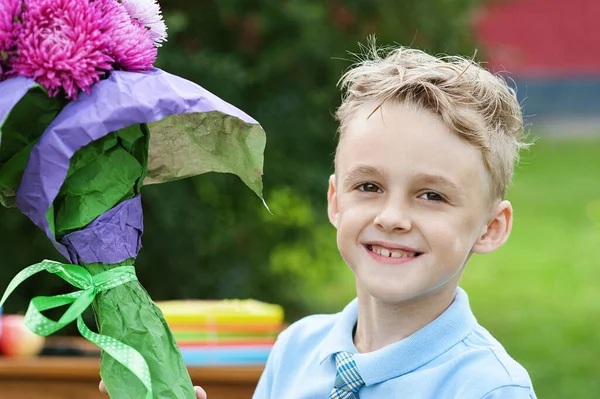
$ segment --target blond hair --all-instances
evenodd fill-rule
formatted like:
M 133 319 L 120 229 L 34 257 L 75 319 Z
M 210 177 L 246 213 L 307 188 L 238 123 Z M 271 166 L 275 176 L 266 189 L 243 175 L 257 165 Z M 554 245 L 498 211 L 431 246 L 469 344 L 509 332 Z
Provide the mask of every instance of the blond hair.
M 435 57 L 419 50 L 402 47 L 391 49 L 377 49 L 373 41 L 366 49 L 361 61 L 342 76 L 339 83 L 345 91 L 342 102 L 336 113 L 336 118 L 340 123 L 340 140 L 346 127 L 360 106 L 375 101 L 381 105 L 387 101 L 409 102 L 437 114 L 453 133 L 480 149 L 484 163 L 491 177 L 492 198 L 503 198 L 510 183 L 521 148 L 529 146 L 524 140 L 522 112 L 514 91 L 502 78 L 491 73 L 472 60 L 457 56 Z

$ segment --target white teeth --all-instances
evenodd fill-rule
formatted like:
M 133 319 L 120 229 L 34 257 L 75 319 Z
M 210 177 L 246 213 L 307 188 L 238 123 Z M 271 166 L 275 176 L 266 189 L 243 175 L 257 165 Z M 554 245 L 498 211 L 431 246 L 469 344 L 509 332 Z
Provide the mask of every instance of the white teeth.
M 389 250 L 384 248 L 378 247 L 370 246 L 370 250 L 380 255 L 385 257 L 398 258 L 404 258 L 413 257 L 417 255 L 414 253 L 409 253 L 402 251 Z

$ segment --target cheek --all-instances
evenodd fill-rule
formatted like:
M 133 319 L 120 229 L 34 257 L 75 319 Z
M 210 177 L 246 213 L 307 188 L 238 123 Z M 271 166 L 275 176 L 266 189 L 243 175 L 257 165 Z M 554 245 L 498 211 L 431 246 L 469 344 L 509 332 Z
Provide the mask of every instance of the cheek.
M 448 255 L 455 254 L 461 254 L 469 252 L 474 242 L 471 232 L 473 231 L 470 221 L 465 222 L 460 220 L 442 220 L 438 219 L 427 224 L 426 233 L 430 245 L 437 247 L 439 251 Z
M 453 242 L 452 243 L 452 247 L 451 249 L 453 253 L 457 253 L 464 252 L 466 249 L 471 247 L 470 243 L 468 242 L 467 237 L 462 237 L 456 236 Z
M 337 247 L 340 255 L 345 262 L 350 268 L 354 270 L 353 266 L 354 262 L 352 261 L 356 255 L 356 243 L 358 239 L 359 233 L 356 232 L 356 229 L 352 229 L 346 222 L 349 220 L 342 218 L 338 227 L 336 236 L 337 242 Z
M 373 218 L 370 211 L 370 208 L 362 205 L 356 202 L 347 201 L 345 202 L 340 202 L 338 216 L 338 230 L 343 230 L 342 234 L 355 234 L 366 226 L 372 222 Z
M 337 227 L 338 245 L 342 246 L 346 243 L 350 241 L 356 241 L 364 227 L 365 223 L 364 219 L 359 212 L 348 211 L 338 213 Z
M 337 242 L 340 253 L 343 258 L 346 259 L 350 256 L 356 245 L 360 240 L 362 232 L 372 223 L 372 219 L 367 211 L 360 207 L 349 204 L 340 205 L 340 212 L 338 213 L 337 230 Z
M 348 263 L 350 246 L 347 244 L 347 240 L 344 236 L 342 231 L 338 228 L 337 237 L 337 246 L 340 254 L 343 259 Z

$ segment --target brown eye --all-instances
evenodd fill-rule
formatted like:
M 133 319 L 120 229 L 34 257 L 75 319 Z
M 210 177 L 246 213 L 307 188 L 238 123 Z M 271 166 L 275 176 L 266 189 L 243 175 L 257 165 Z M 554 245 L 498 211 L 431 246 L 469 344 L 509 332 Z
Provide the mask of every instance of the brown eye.
M 439 202 L 443 202 L 446 200 L 440 194 L 433 192 L 428 192 L 421 195 L 420 198 L 423 198 L 429 201 Z
M 379 187 L 376 185 L 372 183 L 364 183 L 360 185 L 359 184 L 358 189 L 361 191 L 373 193 L 376 193 L 380 191 Z

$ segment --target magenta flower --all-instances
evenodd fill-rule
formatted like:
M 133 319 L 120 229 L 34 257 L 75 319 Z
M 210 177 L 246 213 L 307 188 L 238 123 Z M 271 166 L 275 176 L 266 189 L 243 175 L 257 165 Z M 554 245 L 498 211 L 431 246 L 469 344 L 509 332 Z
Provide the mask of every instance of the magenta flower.
M 115 69 L 119 69 L 138 72 L 150 69 L 155 61 L 157 56 L 157 49 L 152 38 L 151 31 L 143 26 L 139 21 L 131 18 L 126 9 L 122 4 L 114 0 L 96 0 L 101 3 L 105 13 L 104 17 L 107 22 L 106 28 L 106 32 L 111 39 L 108 54 L 114 59 Z
M 3 74 L 3 66 L 9 65 L 9 54 L 13 51 L 16 44 L 16 40 L 18 25 L 17 18 L 19 17 L 21 9 L 21 0 L 2 0 L 0 3 L 0 78 Z
M 132 19 L 124 5 L 118 0 L 1 0 L 0 13 L 0 51 L 16 46 L 16 55 L 8 60 L 13 73 L 34 79 L 48 90 L 49 95 L 55 96 L 63 90 L 67 99 L 76 99 L 80 90 L 89 92 L 91 87 L 110 71 L 114 69 L 139 72 L 151 69 L 157 55 L 157 50 L 151 29 L 146 27 L 138 19 Z M 23 3 L 23 11 L 19 22 L 15 22 L 17 14 L 21 8 Z
M 48 90 L 49 95 L 56 96 L 63 89 L 68 99 L 76 99 L 80 89 L 88 92 L 93 84 L 97 82 L 106 72 L 112 69 L 112 59 L 106 51 L 110 43 L 109 33 L 105 31 L 108 22 L 103 15 L 99 2 L 86 0 L 24 0 L 25 7 L 22 16 L 22 27 L 19 33 L 17 43 L 18 52 L 13 64 L 13 69 L 20 75 L 32 78 Z

